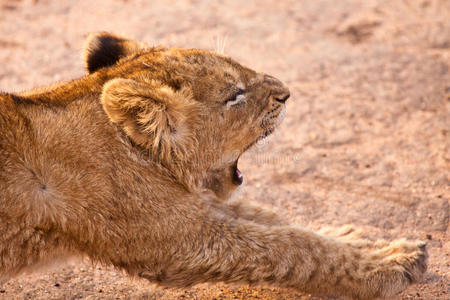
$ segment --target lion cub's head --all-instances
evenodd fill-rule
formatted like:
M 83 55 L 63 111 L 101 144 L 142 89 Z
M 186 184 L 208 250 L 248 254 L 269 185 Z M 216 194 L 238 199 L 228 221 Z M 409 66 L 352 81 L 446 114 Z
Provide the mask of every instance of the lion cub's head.
M 103 88 L 101 99 L 104 109 L 112 122 L 122 127 L 135 146 L 147 149 L 153 158 L 182 177 L 212 190 L 220 197 L 227 197 L 229 193 L 242 183 L 243 178 L 237 167 L 238 160 L 242 153 L 258 141 L 271 133 L 280 122 L 289 94 L 288 86 L 271 76 L 256 72 L 241 65 L 227 57 L 211 51 L 157 47 L 153 48 L 125 39 L 105 33 L 91 35 L 87 40 L 85 50 L 86 67 L 89 72 L 108 79 Z

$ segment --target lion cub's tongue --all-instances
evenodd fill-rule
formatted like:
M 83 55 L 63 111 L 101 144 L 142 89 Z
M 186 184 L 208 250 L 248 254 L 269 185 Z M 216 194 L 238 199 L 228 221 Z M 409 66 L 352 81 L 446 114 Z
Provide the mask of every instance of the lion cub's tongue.
M 243 182 L 243 176 L 241 172 L 237 167 L 238 166 L 236 166 L 233 178 L 233 183 L 237 185 L 241 185 Z

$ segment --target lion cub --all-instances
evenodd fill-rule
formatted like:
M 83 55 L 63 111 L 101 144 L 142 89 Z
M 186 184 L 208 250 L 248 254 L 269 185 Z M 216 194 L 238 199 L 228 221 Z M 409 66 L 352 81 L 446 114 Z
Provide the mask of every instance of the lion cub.
M 424 243 L 403 241 L 374 243 L 351 238 L 345 233 L 329 237 L 291 226 L 281 225 L 273 214 L 245 205 L 227 205 L 225 200 L 244 180 L 237 166 L 239 157 L 256 142 L 272 133 L 280 122 L 289 94 L 287 86 L 274 77 L 248 69 L 227 57 L 210 51 L 159 47 L 153 48 L 106 33 L 89 36 L 85 48 L 85 58 L 88 75 L 76 80 L 17 94 L 0 93 L 0 278 L 8 278 L 42 261 L 69 254 L 86 255 L 93 261 L 108 264 L 165 286 L 187 286 L 202 282 L 239 282 L 291 288 L 310 293 L 340 294 L 362 299 L 395 295 L 420 279 L 426 268 L 426 252 Z

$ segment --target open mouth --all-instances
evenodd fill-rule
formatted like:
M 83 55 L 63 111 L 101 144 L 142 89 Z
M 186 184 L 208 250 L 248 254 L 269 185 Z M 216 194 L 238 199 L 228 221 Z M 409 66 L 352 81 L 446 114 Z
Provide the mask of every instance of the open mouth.
M 243 182 L 243 176 L 241 172 L 238 168 L 237 166 L 238 160 L 236 160 L 234 164 L 233 164 L 231 168 L 232 168 L 231 173 L 232 171 L 232 180 L 233 184 L 237 185 L 241 185 Z
M 233 184 L 237 185 L 241 185 L 243 182 L 244 177 L 242 173 L 237 166 L 238 164 L 238 158 L 231 167 L 232 180 Z M 250 148 L 259 141 L 266 138 L 268 136 L 273 132 L 275 128 L 269 128 L 261 135 L 251 144 L 244 149 L 244 152 Z

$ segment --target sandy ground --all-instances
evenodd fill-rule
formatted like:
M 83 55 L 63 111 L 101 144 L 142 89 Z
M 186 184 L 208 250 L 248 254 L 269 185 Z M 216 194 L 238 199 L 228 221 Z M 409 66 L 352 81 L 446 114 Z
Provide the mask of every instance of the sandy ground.
M 392 239 L 402 237 L 427 240 L 430 254 L 429 269 L 422 283 L 411 287 L 396 299 L 450 299 L 450 241 L 449 237 L 450 157 L 450 1 L 394 0 L 247 0 L 210 1 L 206 0 L 174 1 L 116 0 L 43 1 L 0 0 L 0 90 L 12 92 L 82 76 L 84 72 L 80 54 L 83 39 L 91 31 L 112 31 L 154 44 L 222 50 L 244 64 L 283 79 L 290 86 L 292 95 L 284 123 L 276 134 L 245 155 L 239 165 L 245 176 L 245 184 L 239 197 L 273 209 L 292 222 L 311 228 L 352 224 L 378 237 Z M 0 299 L 342 299 L 330 297 L 315 297 L 293 291 L 262 287 L 215 285 L 201 285 L 185 290 L 163 289 L 108 268 L 78 261 L 50 270 L 22 276 L 0 284 Z

